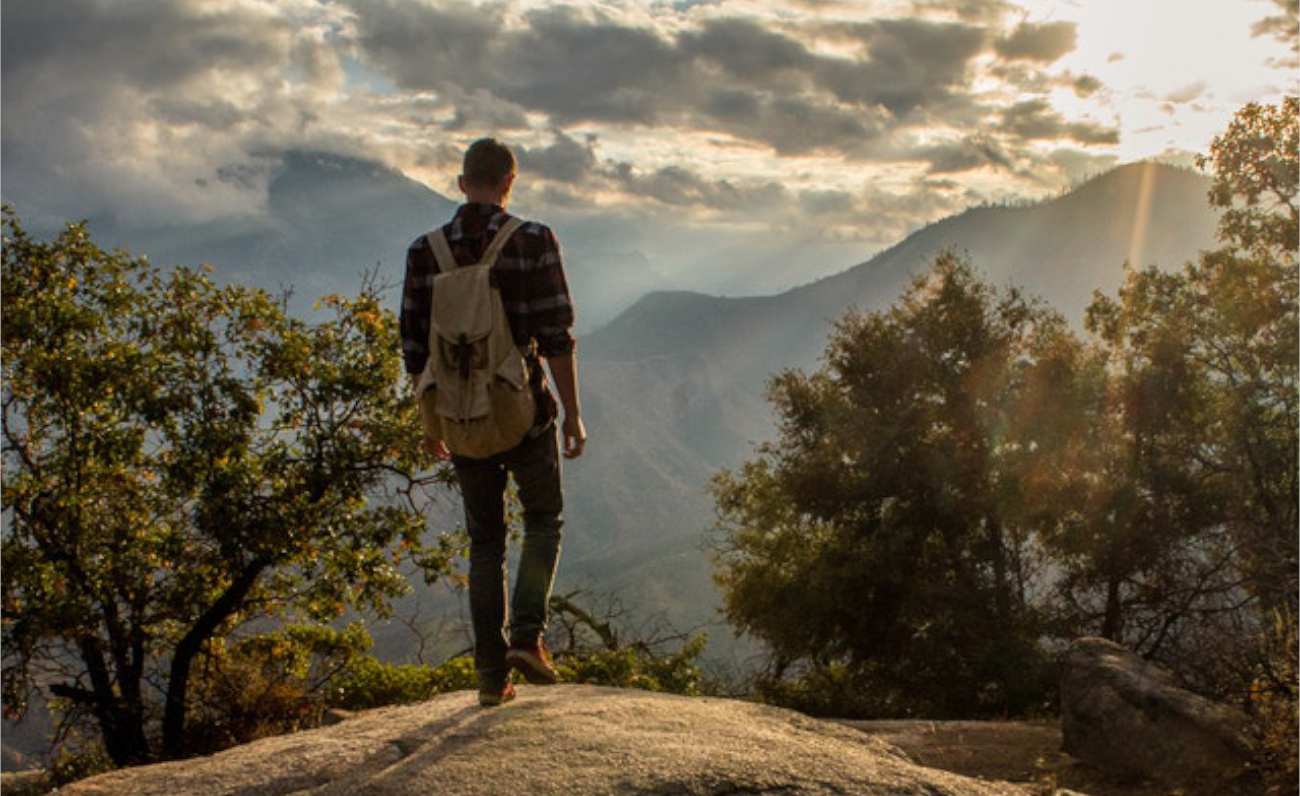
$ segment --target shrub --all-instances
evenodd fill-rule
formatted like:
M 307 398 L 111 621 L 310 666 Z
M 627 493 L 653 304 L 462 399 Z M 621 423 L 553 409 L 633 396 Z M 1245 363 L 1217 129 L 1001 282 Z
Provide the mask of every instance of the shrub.
M 593 649 L 566 654 L 557 658 L 556 665 L 562 681 L 666 692 L 692 696 L 700 694 L 701 673 L 697 661 L 708 639 L 703 633 L 688 640 L 677 652 L 666 655 L 656 655 L 643 645 L 635 645 L 612 649 Z
M 1260 673 L 1251 687 L 1251 705 L 1260 767 L 1271 796 L 1296 796 L 1300 779 L 1300 748 L 1297 729 L 1300 718 L 1297 709 L 1298 640 L 1296 614 L 1287 610 L 1280 610 L 1274 613 L 1274 622 L 1263 636 L 1264 655 Z

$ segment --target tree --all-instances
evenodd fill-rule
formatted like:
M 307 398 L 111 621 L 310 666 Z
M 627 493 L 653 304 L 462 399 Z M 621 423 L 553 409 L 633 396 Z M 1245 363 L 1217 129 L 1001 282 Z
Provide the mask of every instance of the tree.
M 68 706 L 70 721 L 92 718 L 117 765 L 185 754 L 190 672 L 212 643 L 255 618 L 299 616 L 318 621 L 333 619 L 350 604 L 386 614 L 391 597 L 409 588 L 397 567 L 412 560 L 430 581 L 446 570 L 456 547 L 444 536 L 426 545 L 421 507 L 423 489 L 448 475 L 426 472 L 412 404 L 400 388 L 397 326 L 371 279 L 358 297 L 323 299 L 333 317 L 314 324 L 286 316 L 282 303 L 260 289 L 215 285 L 204 272 L 181 267 L 164 272 L 122 251 L 105 252 L 91 242 L 83 225 L 70 225 L 50 243 L 30 239 L 9 207 L 3 217 L 3 508 L 7 527 L 3 540 L 3 682 L 6 707 L 20 713 L 32 688 L 45 686 Z
M 1095 634 L 1124 644 L 1146 656 L 1168 656 L 1193 623 L 1223 612 L 1240 598 L 1240 576 L 1233 566 L 1232 545 L 1220 523 L 1228 485 L 1195 457 L 1214 410 L 1176 355 L 1177 345 L 1168 338 L 1152 346 L 1146 357 L 1119 350 L 1106 341 L 1076 342 L 1041 356 L 1031 371 L 1026 409 L 1017 415 L 1017 426 L 1033 436 L 1033 452 L 1023 474 L 1022 522 L 1031 530 L 1058 575 L 1052 580 L 1053 600 L 1044 601 L 1053 616 L 1052 634 L 1065 639 Z M 1167 288 L 1178 278 L 1152 271 L 1151 278 Z
M 1230 533 L 1235 564 L 1246 579 L 1243 585 L 1267 608 L 1296 605 L 1300 492 L 1297 482 L 1297 361 L 1300 357 L 1297 306 L 1297 180 L 1300 173 L 1300 102 L 1291 97 L 1276 107 L 1247 104 L 1199 162 L 1215 169 L 1209 200 L 1222 211 L 1219 235 L 1222 245 L 1172 275 L 1151 268 L 1130 272 L 1116 299 L 1098 295 L 1088 310 L 1089 326 L 1109 352 L 1125 393 L 1124 422 L 1129 434 L 1145 439 L 1142 455 L 1168 492 L 1200 506 L 1179 521 L 1205 528 L 1218 527 Z M 1217 493 L 1220 504 L 1210 509 L 1198 496 Z
M 1012 437 L 1013 411 L 1034 348 L 1068 333 L 1061 318 L 1012 289 L 1000 294 L 978 279 L 968 263 L 944 253 L 891 309 L 870 313 L 851 312 L 835 325 L 819 372 L 785 371 L 772 379 L 768 393 L 779 415 L 779 443 L 766 445 L 736 472 L 722 471 L 713 482 L 723 536 L 715 574 L 730 622 L 769 644 L 775 682 L 791 667 L 842 683 L 859 698 L 858 711 L 968 715 L 1023 710 L 1044 696 L 1034 677 L 1038 618 L 1028 598 L 1034 573 L 1027 537 L 1006 513 L 1016 498 L 1023 457 Z

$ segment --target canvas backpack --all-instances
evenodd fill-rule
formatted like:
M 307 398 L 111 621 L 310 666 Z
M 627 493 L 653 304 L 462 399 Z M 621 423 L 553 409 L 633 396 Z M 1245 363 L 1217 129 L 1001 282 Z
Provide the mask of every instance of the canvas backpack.
M 491 285 L 490 272 L 506 242 L 523 222 L 514 216 L 501 227 L 477 263 L 458 267 L 441 227 L 426 234 L 435 259 L 428 359 L 416 387 L 425 438 L 443 440 L 452 453 L 473 458 L 484 458 L 509 449 L 521 442 L 534 421 L 535 405 L 523 352 L 514 342 L 498 287 Z

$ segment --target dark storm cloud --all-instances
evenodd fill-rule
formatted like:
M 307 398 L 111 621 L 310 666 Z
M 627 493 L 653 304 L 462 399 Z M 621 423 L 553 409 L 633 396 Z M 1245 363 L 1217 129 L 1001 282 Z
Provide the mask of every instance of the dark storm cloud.
M 1002 112 L 1000 129 L 1016 137 L 1027 140 L 1058 139 L 1068 138 L 1085 145 L 1118 143 L 1118 129 L 1089 122 L 1068 122 L 1044 100 L 1036 99 L 1018 103 Z
M 1077 26 L 1074 22 L 1063 22 L 1036 23 L 1022 22 L 1008 35 L 997 40 L 994 45 L 995 50 L 1005 58 L 1045 62 L 1052 62 L 1076 48 L 1077 40 Z

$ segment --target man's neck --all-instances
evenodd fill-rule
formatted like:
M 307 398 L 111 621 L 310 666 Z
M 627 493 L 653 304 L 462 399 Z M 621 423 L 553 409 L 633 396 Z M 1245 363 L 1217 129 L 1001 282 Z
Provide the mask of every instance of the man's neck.
M 467 194 L 465 202 L 469 204 L 481 204 L 494 205 L 504 209 L 506 205 L 506 201 L 503 197 L 497 196 L 475 195 Z

